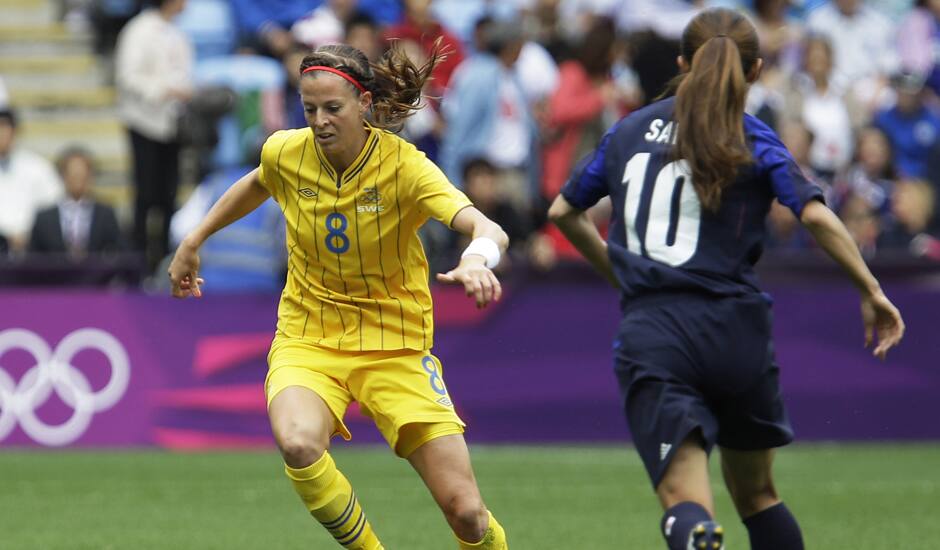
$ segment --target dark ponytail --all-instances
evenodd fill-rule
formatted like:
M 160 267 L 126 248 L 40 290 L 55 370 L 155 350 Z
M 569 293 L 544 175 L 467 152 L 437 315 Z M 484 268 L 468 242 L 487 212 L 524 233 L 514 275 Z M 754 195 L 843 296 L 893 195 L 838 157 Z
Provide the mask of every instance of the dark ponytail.
M 677 126 L 675 156 L 688 161 L 692 174 L 692 181 L 702 204 L 708 210 L 714 211 L 719 209 L 723 190 L 733 182 L 741 166 L 752 162 L 752 156 L 744 135 L 743 118 L 748 88 L 747 75 L 753 68 L 758 59 L 759 43 L 754 27 L 743 15 L 728 9 L 715 9 L 702 12 L 691 21 L 683 33 L 681 49 L 683 57 L 690 66 L 688 72 L 679 76 L 671 83 L 676 95 L 674 116 Z
M 357 49 L 346 45 L 333 45 L 321 46 L 303 60 L 300 69 L 302 77 L 306 68 L 313 66 L 326 66 L 342 71 L 357 81 L 368 91 L 372 93 L 372 125 L 398 131 L 406 118 L 422 107 L 422 89 L 434 69 L 446 56 L 438 39 L 424 64 L 417 66 L 407 57 L 395 41 L 377 63 L 370 63 L 364 54 Z

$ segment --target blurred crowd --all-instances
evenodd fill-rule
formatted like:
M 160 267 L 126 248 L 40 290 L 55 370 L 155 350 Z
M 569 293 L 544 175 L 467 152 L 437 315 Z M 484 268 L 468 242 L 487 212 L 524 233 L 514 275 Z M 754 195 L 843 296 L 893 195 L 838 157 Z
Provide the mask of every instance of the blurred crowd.
M 0 110 L 0 254 L 59 253 L 71 259 L 122 250 L 140 253 L 147 271 L 158 272 L 174 246 L 230 184 L 257 164 L 261 143 L 275 130 L 306 125 L 297 93 L 298 68 L 306 51 L 324 44 L 346 42 L 376 60 L 394 42 L 420 65 L 439 41 L 449 54 L 427 85 L 425 107 L 406 122 L 400 133 L 431 157 L 485 214 L 504 226 L 512 241 L 508 263 L 544 270 L 577 256 L 543 214 L 575 166 L 615 121 L 657 98 L 675 73 L 681 30 L 699 9 L 720 5 L 747 11 L 760 32 L 764 72 L 751 89 L 747 110 L 776 130 L 804 173 L 824 189 L 827 202 L 845 222 L 865 256 L 910 255 L 940 260 L 938 200 L 940 177 L 940 0 L 501 0 L 160 0 L 144 5 L 138 0 L 62 0 L 65 23 L 94 31 L 96 52 L 111 70 L 132 156 L 133 213 L 123 233 L 111 208 L 94 201 L 95 159 L 82 147 L 68 148 L 53 165 L 16 145 L 16 105 Z M 283 225 L 276 205 L 266 203 L 259 211 L 220 233 L 204 250 L 204 269 L 219 271 L 214 280 L 232 288 L 279 288 L 283 266 Z M 768 219 L 768 249 L 805 250 L 813 246 L 790 212 L 775 204 Z M 431 224 L 422 235 L 434 268 L 451 262 L 462 245 L 450 232 Z M 610 205 L 600 204 L 594 216 L 603 231 Z M 181 183 L 199 183 L 183 202 L 176 196 Z M 0 106 L 7 98 L 0 80 Z

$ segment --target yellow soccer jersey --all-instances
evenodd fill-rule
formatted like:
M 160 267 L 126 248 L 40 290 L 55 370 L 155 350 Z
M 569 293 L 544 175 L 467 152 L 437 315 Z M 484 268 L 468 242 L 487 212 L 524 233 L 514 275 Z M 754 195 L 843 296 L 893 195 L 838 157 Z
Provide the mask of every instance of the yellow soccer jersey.
M 287 220 L 288 278 L 279 304 L 277 334 L 278 338 L 302 338 L 324 347 L 350 351 L 359 350 L 431 349 L 433 342 L 432 304 L 428 282 L 428 264 L 416 230 L 431 217 L 449 225 L 458 212 L 472 203 L 445 178 L 444 174 L 415 147 L 390 132 L 368 127 L 369 135 L 360 156 L 340 175 L 329 163 L 309 128 L 276 132 L 264 144 L 259 179 L 281 207 Z

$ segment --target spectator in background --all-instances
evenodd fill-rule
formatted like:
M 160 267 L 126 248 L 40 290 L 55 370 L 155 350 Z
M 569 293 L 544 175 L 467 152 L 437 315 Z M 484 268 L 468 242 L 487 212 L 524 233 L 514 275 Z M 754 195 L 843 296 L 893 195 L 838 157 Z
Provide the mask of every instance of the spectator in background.
M 145 10 L 133 18 L 120 34 L 117 45 L 115 74 L 117 83 L 119 112 L 129 132 L 133 161 L 133 175 L 135 191 L 133 238 L 134 246 L 144 253 L 150 269 L 168 253 L 168 234 L 170 219 L 174 210 L 179 177 L 178 119 L 184 103 L 192 97 L 192 69 L 193 49 L 186 35 L 172 24 L 172 19 L 184 9 L 187 0 L 157 0 L 154 8 Z M 148 221 L 153 214 L 159 218 L 157 235 L 150 236 Z
M 174 20 L 174 25 L 181 30 L 189 37 L 194 53 L 195 63 L 218 56 L 224 56 L 229 55 L 239 49 L 248 49 L 239 43 L 238 28 L 236 18 L 229 0 L 192 0 L 187 3 L 185 10 Z
M 517 80 L 522 88 L 527 101 L 537 116 L 541 112 L 547 112 L 547 101 L 558 86 L 559 73 L 557 64 L 548 50 L 540 44 L 531 40 L 525 40 L 513 69 Z M 488 29 L 498 20 L 486 14 L 478 20 L 474 28 L 473 41 L 474 52 L 485 51 Z
M 795 71 L 799 62 L 799 48 L 804 32 L 802 25 L 788 16 L 788 12 L 793 0 L 754 0 L 753 5 L 754 22 L 759 38 L 764 66 L 763 71 L 772 70 L 778 70 L 787 73 Z
M 140 12 L 144 4 L 144 0 L 91 0 L 90 21 L 94 30 L 95 38 L 95 53 L 104 56 L 109 56 L 113 53 L 118 36 L 123 27 L 136 15 Z
M 291 26 L 290 31 L 293 40 L 305 45 L 308 49 L 314 49 L 322 45 L 343 43 L 346 25 L 356 12 L 357 0 L 327 0 L 311 12 L 298 20 Z
M 630 33 L 641 31 L 649 31 L 668 41 L 678 41 L 686 25 L 693 19 L 703 6 L 703 0 L 575 0 L 562 3 L 562 8 L 565 19 L 569 18 L 571 14 L 587 10 L 614 17 L 618 28 L 622 31 Z M 672 60 L 674 66 L 675 55 Z
M 473 158 L 465 164 L 462 175 L 467 195 L 477 208 L 493 221 L 500 224 L 510 238 L 510 248 L 499 269 L 510 269 L 513 263 L 526 263 L 540 270 L 550 269 L 556 262 L 556 254 L 549 238 L 534 231 L 528 217 L 519 212 L 510 202 L 506 201 L 499 188 L 499 170 L 484 158 Z
M 371 62 L 377 62 L 383 54 L 383 44 L 381 38 L 381 30 L 376 20 L 367 13 L 358 11 L 346 22 L 344 43 L 353 47 L 363 52 Z
M 611 122 L 618 120 L 643 105 L 644 101 L 643 93 L 637 72 L 633 69 L 633 62 L 635 54 L 630 44 L 629 37 L 619 33 L 612 48 L 611 63 L 611 76 L 615 91 L 615 109 L 611 114 Z
M 123 248 L 123 241 L 114 210 L 109 206 L 95 201 L 93 194 L 95 174 L 94 160 L 88 151 L 77 147 L 68 149 L 61 154 L 57 162 L 57 168 L 64 184 L 66 194 L 56 205 L 39 212 L 32 227 L 29 249 L 29 253 L 55 254 L 65 256 L 73 260 L 80 260 L 89 255 L 118 252 Z
M 249 51 L 241 51 L 235 55 L 217 56 L 200 61 L 196 66 L 194 81 L 200 91 L 190 103 L 188 112 L 212 111 L 215 116 L 210 124 L 217 124 L 218 140 L 211 157 L 211 162 L 196 180 L 211 172 L 214 168 L 224 166 L 241 166 L 266 139 L 272 133 L 287 126 L 284 90 L 287 80 L 283 65 L 270 57 L 253 54 Z M 218 95 L 218 101 L 209 102 L 213 95 Z
M 940 70 L 937 65 L 940 60 L 940 0 L 917 0 L 914 8 L 902 22 L 898 34 L 898 49 L 901 67 L 903 71 L 924 76 L 928 87 L 940 95 Z
M 367 13 L 376 20 L 380 26 L 386 26 L 395 24 L 401 21 L 403 14 L 403 8 L 401 0 L 358 0 L 358 8 L 360 12 Z
M 882 215 L 889 214 L 889 199 L 896 174 L 894 169 L 893 152 L 890 142 L 882 131 L 875 127 L 865 127 L 858 134 L 854 161 L 847 170 L 836 177 L 833 187 L 833 198 L 826 198 L 836 211 L 848 197 L 859 197 L 868 202 L 871 208 Z
M 289 30 L 295 22 L 311 12 L 321 4 L 322 0 L 230 0 L 240 28 L 240 42 L 244 45 L 264 54 L 279 58 L 283 57 L 293 46 L 294 40 Z
M 0 235 L 6 242 L 11 252 L 20 252 L 26 249 L 30 232 L 36 213 L 41 209 L 54 204 L 63 195 L 63 186 L 52 165 L 38 154 L 15 146 L 17 118 L 13 110 L 7 108 L 0 110 Z
M 804 44 L 803 73 L 794 76 L 784 95 L 784 118 L 802 121 L 815 136 L 809 158 L 811 166 L 824 177 L 829 178 L 847 165 L 852 153 L 852 134 L 853 126 L 847 101 L 848 95 L 831 79 L 833 50 L 828 40 L 821 35 L 809 36 Z
M 223 293 L 256 292 L 278 292 L 284 285 L 284 274 L 286 269 L 285 222 L 279 206 L 272 198 L 268 198 L 260 207 L 216 233 L 206 241 L 201 250 L 200 275 L 217 291 Z M 211 207 L 233 183 L 258 166 L 260 159 L 260 149 L 256 155 L 258 163 L 226 168 L 209 175 L 194 191 L 185 204 L 172 216 L 171 235 L 175 247 L 199 224 Z
M 498 178 L 499 170 L 484 158 L 473 158 L 466 162 L 462 171 L 465 192 L 477 209 L 484 213 L 487 217 L 501 226 L 510 239 L 510 252 L 517 252 L 524 249 L 524 243 L 532 229 L 526 220 L 500 192 Z
M 895 184 L 891 197 L 891 212 L 893 216 L 892 222 L 880 237 L 879 244 L 882 249 L 891 249 L 908 251 L 917 254 L 911 247 L 917 237 L 926 234 L 934 217 L 935 191 L 931 185 L 925 181 L 914 179 L 904 179 Z
M 443 100 L 442 113 L 447 124 L 440 155 L 442 168 L 455 185 L 462 186 L 462 166 L 472 158 L 483 158 L 498 168 L 501 192 L 523 211 L 531 209 L 534 197 L 533 188 L 535 166 L 532 154 L 536 133 L 523 89 L 513 71 L 524 42 L 520 25 L 513 21 L 497 21 L 486 29 L 486 50 L 467 59 L 457 70 Z
M 559 0 L 558 5 L 560 20 L 564 22 L 569 38 L 579 39 L 587 33 L 595 17 L 606 16 L 613 19 L 619 32 L 629 37 L 629 45 L 633 55 L 633 66 L 642 89 L 643 100 L 648 103 L 659 97 L 676 74 L 675 60 L 679 54 L 679 40 L 684 28 L 707 2 L 700 0 Z
M 787 15 L 793 0 L 754 0 L 753 5 L 753 20 L 760 42 L 763 65 L 758 80 L 751 85 L 748 93 L 745 111 L 774 129 L 780 129 L 780 112 L 783 107 L 783 97 L 779 90 L 786 88 L 787 81 L 800 67 L 800 48 L 804 32 L 802 24 Z
M 519 16 L 517 5 L 512 1 L 476 0 L 432 0 L 431 8 L 437 20 L 463 43 L 469 45 L 472 41 L 473 34 L 476 23 L 483 17 L 493 17 L 501 19 L 510 19 Z
M 528 110 L 533 122 L 533 128 L 546 125 L 551 97 L 557 89 L 559 80 L 559 71 L 555 60 L 546 48 L 534 41 L 525 39 L 512 70 L 516 81 L 521 87 Z M 488 14 L 480 18 L 474 27 L 473 48 L 475 52 L 486 51 L 487 38 L 492 28 L 499 20 Z M 542 178 L 541 173 L 543 166 L 542 162 L 533 162 L 529 171 L 530 200 L 534 201 L 541 198 L 537 187 Z M 533 211 L 540 215 L 546 209 L 536 205 Z M 524 33 L 524 27 L 519 31 Z
M 615 39 L 614 21 L 606 18 L 598 18 L 576 49 L 573 57 L 560 64 L 560 84 L 549 101 L 548 113 L 541 131 L 543 143 L 543 164 L 542 195 L 547 198 L 557 196 L 570 174 L 573 162 L 583 157 L 596 147 L 608 125 L 603 117 L 606 110 L 614 107 L 614 90 L 610 78 L 612 51 Z
M 242 43 L 255 49 L 260 53 L 280 59 L 293 47 L 295 40 L 290 31 L 294 24 L 313 13 L 323 4 L 325 0 L 229 0 L 232 4 L 241 29 Z M 371 15 L 382 25 L 397 23 L 401 17 L 401 7 L 398 0 L 341 0 L 342 3 L 353 4 L 355 9 Z M 342 37 L 342 26 L 338 34 Z
M 850 194 L 842 201 L 838 214 L 863 257 L 872 258 L 876 253 L 878 246 L 878 240 L 882 231 L 882 219 L 867 200 L 862 196 Z
M 767 70 L 763 70 L 757 80 L 751 84 L 746 100 L 745 112 L 755 117 L 769 127 L 775 130 L 779 129 L 781 112 L 784 106 L 784 96 L 780 92 L 777 84 L 783 79 L 778 78 L 780 73 L 773 68 L 768 68 Z
M 879 100 L 886 82 L 885 77 L 896 71 L 898 61 L 895 46 L 895 31 L 892 21 L 860 0 L 832 0 L 811 13 L 808 18 L 808 28 L 812 33 L 825 36 L 834 49 L 834 72 L 832 78 L 834 84 L 846 90 L 851 89 L 871 111 Z
M 385 39 L 397 39 L 410 40 L 419 44 L 426 54 L 431 54 L 439 37 L 447 57 L 435 67 L 430 84 L 433 95 L 440 95 L 447 87 L 454 71 L 464 58 L 464 50 L 460 40 L 442 26 L 431 11 L 432 0 L 401 0 L 405 11 L 403 21 L 386 29 L 384 35 Z
M 895 153 L 895 167 L 900 177 L 921 179 L 927 176 L 928 155 L 940 141 L 940 117 L 926 105 L 924 81 L 921 76 L 913 74 L 896 74 L 891 80 L 897 99 L 895 106 L 880 112 L 875 116 L 874 124 L 886 134 L 891 143 Z
M 668 84 L 676 75 L 675 59 L 680 55 L 678 40 L 667 38 L 649 29 L 639 29 L 629 34 L 629 47 L 633 54 L 633 61 L 632 66 L 637 76 L 641 89 L 641 94 L 644 104 L 650 104 L 666 90 Z
M 534 110 L 540 110 L 547 107 L 548 100 L 557 88 L 559 77 L 558 66 L 549 52 L 540 44 L 531 40 L 526 40 L 523 45 L 515 69 L 516 74 L 525 95 L 526 99 Z
M 568 49 L 569 40 L 566 33 L 572 26 L 569 21 L 564 19 L 560 9 L 561 0 L 535 0 L 525 7 L 521 15 L 526 33 L 533 40 L 542 45 L 550 52 L 553 58 L 560 59 Z

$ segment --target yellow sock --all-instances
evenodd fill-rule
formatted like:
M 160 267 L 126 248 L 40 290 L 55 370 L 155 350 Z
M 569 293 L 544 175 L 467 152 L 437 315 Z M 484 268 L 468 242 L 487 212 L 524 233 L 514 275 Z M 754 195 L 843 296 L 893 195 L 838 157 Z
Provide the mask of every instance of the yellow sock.
M 488 512 L 489 516 L 489 525 L 481 541 L 474 543 L 469 543 L 464 541 L 457 537 L 459 550 L 508 550 L 508 544 L 504 530 L 494 517 L 491 512 Z
M 324 453 L 322 457 L 312 465 L 299 469 L 295 469 L 285 465 L 285 471 L 296 491 L 313 517 L 319 521 L 343 547 L 358 550 L 384 550 L 382 546 L 367 520 L 347 478 L 337 469 L 333 460 L 329 453 Z

